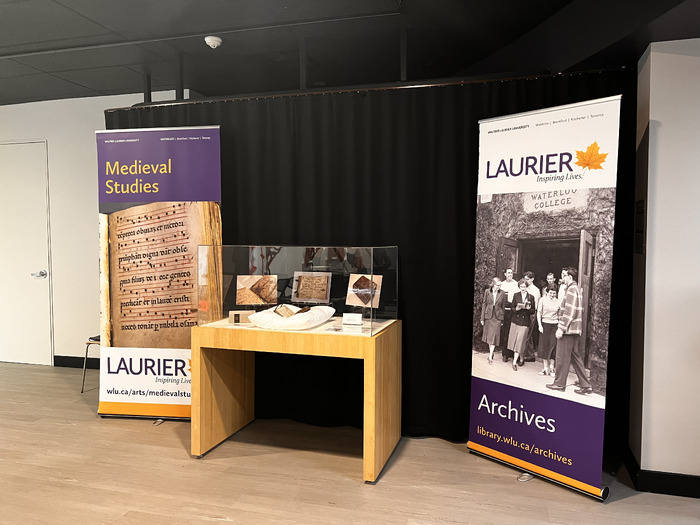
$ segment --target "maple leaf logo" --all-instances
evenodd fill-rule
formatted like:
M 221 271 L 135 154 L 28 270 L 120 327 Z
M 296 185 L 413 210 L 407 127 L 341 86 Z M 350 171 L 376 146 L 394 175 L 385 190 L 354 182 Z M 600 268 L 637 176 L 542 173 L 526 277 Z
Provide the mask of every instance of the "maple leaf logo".
M 589 146 L 585 152 L 577 150 L 576 151 L 577 160 L 575 164 L 589 170 L 598 169 L 603 169 L 601 164 L 606 161 L 607 153 L 600 153 L 599 146 L 596 141 Z

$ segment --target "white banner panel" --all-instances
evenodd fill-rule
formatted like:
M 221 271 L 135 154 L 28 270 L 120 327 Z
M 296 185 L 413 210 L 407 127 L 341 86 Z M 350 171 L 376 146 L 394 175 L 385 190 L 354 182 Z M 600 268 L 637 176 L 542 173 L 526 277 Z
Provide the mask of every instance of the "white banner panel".
M 191 384 L 190 349 L 164 348 L 138 348 L 106 347 L 100 348 L 100 413 L 138 415 L 147 416 L 190 417 Z
M 605 99 L 480 121 L 479 195 L 510 193 L 543 192 L 592 188 L 611 188 L 616 186 L 619 119 L 619 96 Z

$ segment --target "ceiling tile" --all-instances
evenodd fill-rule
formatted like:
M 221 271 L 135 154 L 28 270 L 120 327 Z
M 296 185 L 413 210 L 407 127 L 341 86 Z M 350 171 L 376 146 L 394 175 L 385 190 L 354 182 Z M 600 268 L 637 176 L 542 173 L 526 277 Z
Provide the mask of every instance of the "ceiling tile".
M 36 74 L 17 77 L 0 79 L 0 105 L 43 100 L 49 100 L 78 97 L 94 96 L 99 94 L 86 88 L 48 74 Z
M 16 61 L 9 59 L 0 59 L 0 78 L 26 75 L 39 73 L 36 69 L 30 67 L 19 63 Z
M 15 52 L 79 45 L 83 37 L 93 37 L 99 35 L 109 35 L 109 31 L 104 27 L 67 8 L 56 2 L 49 0 L 27 0 L 23 1 L 0 4 L 0 55 L 6 55 L 6 48 L 11 48 Z
M 97 92 L 106 93 L 137 93 L 143 91 L 144 81 L 143 75 L 129 68 L 119 66 L 117 67 L 107 67 L 96 69 L 80 70 L 57 73 L 54 76 Z
M 296 0 L 292 2 L 284 0 L 150 0 L 146 2 L 139 0 L 104 0 L 97 2 L 93 0 L 61 0 L 65 5 L 128 39 L 193 35 L 248 27 L 295 23 L 311 20 L 352 17 L 364 14 L 372 15 L 389 11 L 398 12 L 397 0 Z
M 159 61 L 159 57 L 137 45 L 121 45 L 119 46 L 104 46 L 88 49 L 39 54 L 17 58 L 18 62 L 45 72 L 54 72 L 93 68 L 99 68 L 107 66 L 129 65 Z

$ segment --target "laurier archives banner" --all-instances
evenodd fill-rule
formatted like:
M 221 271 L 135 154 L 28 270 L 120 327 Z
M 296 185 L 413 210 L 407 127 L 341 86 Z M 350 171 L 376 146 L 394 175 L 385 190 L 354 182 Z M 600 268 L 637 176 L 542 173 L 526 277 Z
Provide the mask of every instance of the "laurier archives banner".
M 608 487 L 602 487 L 602 463 L 613 238 L 620 110 L 619 96 L 481 121 L 475 268 L 475 300 L 469 449 L 598 498 L 607 498 Z
M 199 245 L 221 244 L 221 222 L 218 202 L 221 198 L 219 127 L 207 127 L 142 129 L 97 132 L 101 248 L 100 261 L 101 278 L 100 391 L 98 413 L 105 415 L 127 415 L 161 417 L 190 417 L 191 374 L 190 367 L 190 331 L 198 322 L 198 280 L 197 253 Z

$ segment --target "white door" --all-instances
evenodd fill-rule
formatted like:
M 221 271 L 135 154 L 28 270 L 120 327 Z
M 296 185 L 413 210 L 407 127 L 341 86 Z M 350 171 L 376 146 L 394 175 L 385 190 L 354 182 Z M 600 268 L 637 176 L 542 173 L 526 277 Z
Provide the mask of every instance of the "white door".
M 49 251 L 49 222 L 47 156 L 47 146 L 45 141 L 0 143 L 0 278 L 0 361 L 49 365 L 53 362 L 51 275 Z

